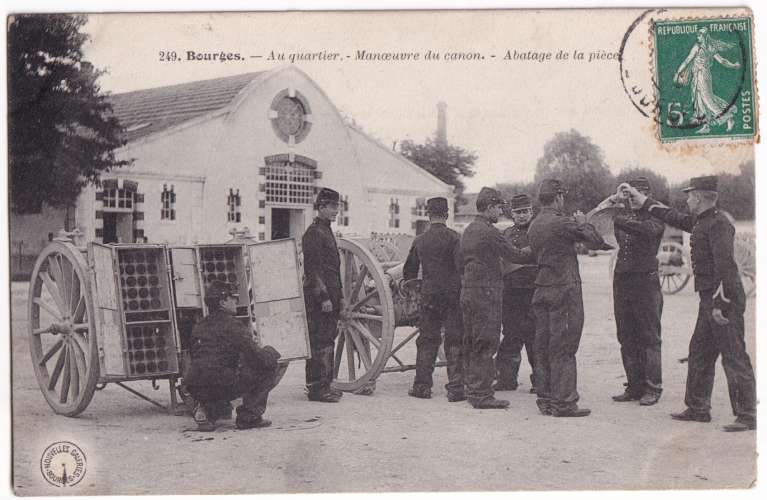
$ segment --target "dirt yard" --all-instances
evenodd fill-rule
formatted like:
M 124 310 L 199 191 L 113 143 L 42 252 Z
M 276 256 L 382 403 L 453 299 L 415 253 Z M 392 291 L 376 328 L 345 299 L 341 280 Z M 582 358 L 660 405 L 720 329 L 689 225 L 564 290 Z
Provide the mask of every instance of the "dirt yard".
M 666 296 L 663 318 L 665 391 L 659 404 L 653 407 L 613 403 L 610 396 L 621 392 L 625 379 L 615 336 L 607 256 L 581 258 L 586 321 L 578 359 L 581 406 L 593 409 L 590 418 L 560 419 L 539 415 L 529 388 L 529 367 L 525 365 L 519 377 L 523 384 L 518 391 L 498 394 L 511 400 L 510 410 L 474 410 L 466 403 L 447 403 L 443 386 L 446 381 L 444 367 L 436 372 L 434 399 L 420 400 L 406 396 L 413 372 L 381 375 L 374 396 L 345 395 L 340 404 L 311 403 L 303 396 L 303 363 L 293 363 L 279 386 L 273 391 L 267 415 L 274 423 L 269 429 L 238 431 L 230 421 L 211 434 L 193 432 L 194 425 L 190 417 L 171 416 L 112 384 L 97 392 L 87 410 L 76 419 L 54 415 L 41 394 L 34 375 L 27 343 L 26 283 L 12 284 L 13 410 L 13 481 L 18 495 L 83 494 L 165 494 L 516 490 L 650 489 L 680 488 L 689 489 L 748 488 L 756 479 L 756 433 L 722 433 L 721 426 L 732 421 L 723 369 L 717 368 L 711 424 L 674 422 L 667 414 L 683 409 L 683 394 L 687 366 L 676 361 L 685 356 L 698 306 L 691 282 L 679 295 Z M 40 462 L 44 448 L 56 441 L 74 441 L 87 457 L 87 472 L 81 483 L 68 490 L 53 487 L 42 478 Z M 754 302 L 749 302 L 746 318 L 748 346 L 754 361 Z M 154 392 L 149 382 L 131 384 L 166 404 L 168 398 L 167 382 Z M 406 357 L 414 358 L 412 342 Z

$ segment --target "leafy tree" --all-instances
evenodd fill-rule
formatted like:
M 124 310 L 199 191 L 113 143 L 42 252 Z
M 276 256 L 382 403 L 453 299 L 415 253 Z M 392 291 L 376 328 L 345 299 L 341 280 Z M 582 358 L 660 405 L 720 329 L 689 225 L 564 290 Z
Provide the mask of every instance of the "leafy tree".
M 410 140 L 405 140 L 400 143 L 399 152 L 406 158 L 446 183 L 455 186 L 456 198 L 459 205 L 464 202 L 462 197 L 465 187 L 462 177 L 471 177 L 475 174 L 474 166 L 478 156 L 473 152 L 468 151 L 463 148 L 432 139 L 427 139 L 426 144 L 418 144 Z
M 89 37 L 80 31 L 88 18 L 81 15 L 36 15 L 12 15 L 8 24 L 9 70 L 9 144 L 11 205 L 17 213 L 38 212 L 44 203 L 53 207 L 66 207 L 74 203 L 83 186 L 98 180 L 101 173 L 130 162 L 115 159 L 114 150 L 124 145 L 122 130 L 97 82 L 102 72 L 83 59 L 82 45 Z
M 582 210 L 586 212 L 594 207 L 615 189 L 615 181 L 613 176 L 604 160 L 601 149 L 587 137 L 572 128 L 570 131 L 558 133 L 544 145 L 544 154 L 538 161 L 536 169 L 535 180 L 536 187 L 545 178 L 556 178 L 562 181 L 568 190 L 566 198 L 566 211 Z
M 665 176 L 649 169 L 635 166 L 622 170 L 616 177 L 616 185 L 636 178 L 642 176 L 647 178 L 652 189 L 652 194 L 653 198 L 667 205 L 670 201 L 669 194 L 669 183 Z

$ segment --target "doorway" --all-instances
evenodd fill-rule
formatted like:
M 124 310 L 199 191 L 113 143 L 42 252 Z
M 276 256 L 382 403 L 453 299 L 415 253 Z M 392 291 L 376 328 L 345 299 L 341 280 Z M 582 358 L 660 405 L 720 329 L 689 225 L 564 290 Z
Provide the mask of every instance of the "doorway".
M 113 212 L 105 211 L 103 214 L 103 243 L 133 243 L 133 213 Z
M 293 238 L 300 239 L 305 229 L 304 224 L 304 209 L 277 208 L 273 207 L 270 212 L 271 216 L 270 220 L 271 224 L 270 237 L 271 240 L 276 240 L 288 238 Z

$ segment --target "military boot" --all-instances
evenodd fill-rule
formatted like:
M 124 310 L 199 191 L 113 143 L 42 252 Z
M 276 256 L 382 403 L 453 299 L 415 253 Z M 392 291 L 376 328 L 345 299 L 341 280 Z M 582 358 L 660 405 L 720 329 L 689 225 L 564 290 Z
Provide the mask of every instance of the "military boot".
M 215 430 L 215 425 L 213 420 L 209 418 L 207 410 L 204 405 L 198 403 L 194 411 L 193 416 L 194 420 L 197 425 L 197 430 L 203 432 L 210 432 Z
M 510 402 L 507 400 L 497 399 L 491 396 L 487 398 L 476 402 L 471 402 L 472 407 L 476 409 L 505 409 L 510 406 Z
M 408 392 L 408 396 L 409 395 L 416 398 L 425 399 L 430 399 L 432 395 L 431 393 L 431 389 L 429 386 L 418 384 L 414 384 Z
M 237 408 L 237 415 L 235 423 L 236 428 L 242 430 L 267 427 L 271 425 L 271 421 L 262 417 L 261 415 L 256 415 L 242 405 Z
M 496 382 L 493 386 L 494 391 L 513 391 L 518 388 L 517 375 L 518 375 L 519 363 L 517 360 L 505 359 L 498 359 L 497 356 L 495 361 L 496 371 Z

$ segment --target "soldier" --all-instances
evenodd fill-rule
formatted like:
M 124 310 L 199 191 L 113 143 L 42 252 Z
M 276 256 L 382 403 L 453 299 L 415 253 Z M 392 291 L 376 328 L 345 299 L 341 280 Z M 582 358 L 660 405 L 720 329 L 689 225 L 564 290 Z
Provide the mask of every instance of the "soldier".
M 334 375 L 334 354 L 339 314 L 342 308 L 342 288 L 340 276 L 340 258 L 335 238 L 330 226 L 338 214 L 340 196 L 338 192 L 328 188 L 322 188 L 317 195 L 315 205 L 318 215 L 303 235 L 302 244 L 304 263 L 304 290 L 311 354 L 311 359 L 307 360 L 305 372 L 308 400 L 329 403 L 338 403 L 342 395 L 341 392 L 331 388 Z
M 503 268 L 504 275 L 503 298 L 503 337 L 496 356 L 496 378 L 495 391 L 516 390 L 518 386 L 518 373 L 521 362 L 521 350 L 525 348 L 529 364 L 534 372 L 534 349 L 535 327 L 531 304 L 534 291 L 537 268 L 535 264 L 515 264 L 505 262 Z M 504 231 L 503 236 L 517 248 L 529 247 L 527 232 L 533 216 L 533 210 L 530 198 L 525 194 L 513 196 L 510 202 L 510 215 L 515 224 Z M 531 372 L 531 393 L 535 392 L 534 376 Z
M 612 398 L 616 402 L 639 401 L 639 405 L 650 406 L 658 403 L 662 390 L 661 342 L 661 319 L 663 300 L 658 273 L 657 253 L 663 236 L 665 225 L 645 211 L 632 199 L 627 200 L 619 193 L 609 197 L 602 203 L 606 206 L 620 202 L 629 202 L 626 210 L 614 218 L 614 231 L 619 247 L 613 278 L 614 313 L 618 340 L 620 344 L 623 364 L 627 379 L 627 385 L 623 393 Z M 639 177 L 627 182 L 646 196 L 650 196 L 651 188 L 647 177 Z
M 460 240 L 461 267 L 463 271 L 463 282 L 460 296 L 464 325 L 464 346 L 467 398 L 474 408 L 500 409 L 509 407 L 509 401 L 495 399 L 492 384 L 495 376 L 494 357 L 499 345 L 501 325 L 503 282 L 501 270 L 501 258 L 519 263 L 532 262 L 530 249 L 518 249 L 506 240 L 493 224 L 497 222 L 505 203 L 496 189 L 482 187 L 475 203 L 480 214 L 466 228 Z
M 288 364 L 278 365 L 279 354 L 271 345 L 260 349 L 249 329 L 234 317 L 237 306 L 237 293 L 230 285 L 219 281 L 213 281 L 206 290 L 205 301 L 210 314 L 194 326 L 191 335 L 191 366 L 184 380 L 187 390 L 195 400 L 194 419 L 200 431 L 214 431 L 216 419 L 231 418 L 230 401 L 242 396 L 242 404 L 237 409 L 236 426 L 239 430 L 270 426 L 271 422 L 263 417 L 269 392 L 275 387 L 284 374 Z
M 631 186 L 623 185 L 633 199 L 652 215 L 675 227 L 691 233 L 691 252 L 695 289 L 699 293 L 700 301 L 696 325 L 689 345 L 688 368 L 685 401 L 687 408 L 682 412 L 670 415 L 676 420 L 702 422 L 710 422 L 710 400 L 713 387 L 716 361 L 720 354 L 728 384 L 731 405 L 736 419 L 734 423 L 724 426 L 724 431 L 735 432 L 756 429 L 756 400 L 755 377 L 745 343 L 744 316 L 746 298 L 734 256 L 734 227 L 716 205 L 718 197 L 718 180 L 716 176 L 691 178 L 690 186 L 684 189 L 687 194 L 687 204 L 692 214 L 685 214 L 656 202 Z
M 466 400 L 463 376 L 463 327 L 460 306 L 460 275 L 457 269 L 457 259 L 461 236 L 445 224 L 448 217 L 448 202 L 444 197 L 427 199 L 427 207 L 430 223 L 429 229 L 414 240 L 403 269 L 403 280 L 418 278 L 419 268 L 423 268 L 422 299 L 419 323 L 420 332 L 417 341 L 416 373 L 413 385 L 409 392 L 410 396 L 427 399 L 431 397 L 432 375 L 441 340 L 441 331 L 444 326 L 445 336 L 444 343 L 448 366 L 447 400 L 451 402 Z
M 529 227 L 528 238 L 538 265 L 533 305 L 536 331 L 535 342 L 535 380 L 538 397 L 537 404 L 542 414 L 560 417 L 580 417 L 590 415 L 590 410 L 578 407 L 576 352 L 579 346 L 584 321 L 581 282 L 576 251 L 574 246 L 575 242 L 582 242 L 594 249 L 609 249 L 592 225 L 585 222 L 585 216 L 580 212 L 576 212 L 575 217 L 567 217 L 562 212 L 566 192 L 560 180 L 546 178 L 540 185 L 538 198 L 541 204 L 541 210 Z

